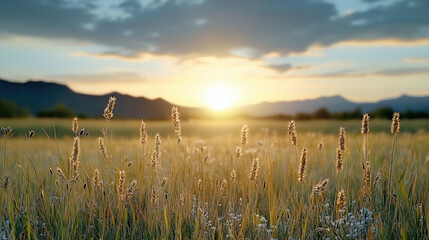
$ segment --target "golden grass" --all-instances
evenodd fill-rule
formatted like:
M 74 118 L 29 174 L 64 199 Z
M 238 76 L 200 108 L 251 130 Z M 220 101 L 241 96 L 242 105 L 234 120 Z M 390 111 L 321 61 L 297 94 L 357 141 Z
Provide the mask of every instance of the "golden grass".
M 96 124 L 103 133 L 92 130 L 88 138 L 73 132 L 78 126 L 71 128 L 67 137 L 55 139 L 51 133 L 49 140 L 38 129 L 32 139 L 17 135 L 1 139 L 0 151 L 3 163 L 0 196 L 0 236 L 12 239 L 27 238 L 50 239 L 156 239 L 164 238 L 193 239 L 267 239 L 271 238 L 342 239 L 428 238 L 429 161 L 429 134 L 422 132 L 414 134 L 402 132 L 407 123 L 401 122 L 401 133 L 396 132 L 394 137 L 389 131 L 389 123 L 384 121 L 387 131 L 366 133 L 365 142 L 358 121 L 354 121 L 356 131 L 347 123 L 347 151 L 341 151 L 335 129 L 344 124 L 337 122 L 331 134 L 301 130 L 296 146 L 292 145 L 287 122 L 283 122 L 272 131 L 262 130 L 251 124 L 240 132 L 242 124 L 237 123 L 233 133 L 217 134 L 202 138 L 196 133 L 185 135 L 193 124 L 182 124 L 181 141 L 178 145 L 177 127 L 169 121 L 167 131 L 155 128 L 161 123 L 147 121 L 145 128 L 149 141 L 142 144 L 140 120 L 128 121 L 135 129 L 135 136 L 126 137 L 116 132 L 122 125 L 111 119 L 108 125 Z M 296 157 L 295 150 L 305 148 L 305 161 Z M 79 121 L 79 125 L 87 130 L 96 127 L 87 125 L 93 121 Z M 341 155 L 341 175 L 338 170 L 338 151 Z M 300 130 L 300 122 L 296 122 L 296 131 Z M 362 174 L 362 161 L 365 165 Z M 58 169 L 54 175 L 52 169 Z

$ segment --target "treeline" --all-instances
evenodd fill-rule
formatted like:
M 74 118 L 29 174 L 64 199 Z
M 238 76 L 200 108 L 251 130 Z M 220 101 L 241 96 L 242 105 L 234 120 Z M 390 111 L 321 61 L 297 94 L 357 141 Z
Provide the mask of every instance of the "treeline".
M 7 101 L 0 98 L 0 117 L 3 118 L 24 118 L 28 116 L 30 114 L 29 113 L 28 109 L 20 107 L 14 102 L 10 101 Z
M 86 118 L 85 114 L 76 113 L 64 104 L 55 104 L 51 109 L 47 109 L 39 111 L 36 115 L 36 117 L 43 118 L 71 118 L 77 116 L 80 118 Z M 15 102 L 11 101 L 3 100 L 5 99 L 0 98 L 0 118 L 25 118 L 29 116 L 29 109 L 18 106 Z
M 78 114 L 76 113 L 65 105 L 63 104 L 55 104 L 51 109 L 43 110 L 39 111 L 36 115 L 36 117 L 43 118 L 71 118 L 77 116 L 82 119 L 88 117 L 84 114 L 80 113 Z
M 294 115 L 277 115 L 267 118 L 272 119 L 282 119 L 289 120 L 293 119 L 298 120 L 310 120 L 333 119 L 340 120 L 357 119 L 361 119 L 363 114 L 363 113 L 359 107 L 351 111 L 348 111 L 331 113 L 325 108 L 321 108 L 313 113 L 305 113 L 299 112 Z M 396 112 L 392 108 L 388 107 L 382 107 L 369 112 L 370 118 L 383 119 L 391 119 L 394 112 Z M 429 118 L 429 112 L 408 110 L 401 113 L 401 119 L 412 119 Z

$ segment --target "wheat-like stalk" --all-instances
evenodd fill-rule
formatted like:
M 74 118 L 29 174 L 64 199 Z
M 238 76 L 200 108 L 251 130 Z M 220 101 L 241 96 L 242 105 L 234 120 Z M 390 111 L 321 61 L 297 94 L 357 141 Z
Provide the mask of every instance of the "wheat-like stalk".
M 329 179 L 325 179 L 321 181 L 317 184 L 317 185 L 313 187 L 313 191 L 312 192 L 313 196 L 318 196 L 323 195 L 321 194 L 325 191 L 330 180 Z
M 373 182 L 374 186 L 375 187 L 379 186 L 380 183 L 383 177 L 382 175 L 382 171 L 380 170 L 379 170 L 376 175 Z
M 400 116 L 399 112 L 396 112 L 393 114 L 391 128 L 391 133 L 394 135 L 393 140 L 391 155 L 391 158 L 389 162 L 390 164 L 389 173 L 389 177 L 388 188 L 389 196 L 391 196 L 392 173 L 393 173 L 393 164 L 395 153 L 397 141 L 397 133 L 399 132 L 400 126 Z M 390 198 L 389 200 L 389 206 L 390 204 Z
M 362 168 L 364 172 L 365 165 L 364 165 L 368 158 L 368 134 L 370 130 L 369 129 L 369 123 L 370 117 L 366 112 L 363 116 L 362 121 L 361 133 L 365 136 L 363 136 L 364 141 L 363 146 L 363 150 L 364 158 L 361 164 L 362 164 Z
M 227 185 L 228 183 L 226 179 L 223 179 L 222 183 L 221 181 L 220 190 L 220 194 L 221 196 L 225 194 L 224 193 L 226 192 Z
M 240 146 L 236 146 L 236 158 L 238 159 L 242 157 L 243 153 L 243 148 Z
M 109 99 L 108 103 L 105 109 L 104 110 L 103 116 L 106 120 L 110 120 L 113 116 L 113 111 L 116 104 L 116 97 L 111 96 Z
M 100 152 L 103 156 L 105 160 L 109 160 L 110 159 L 107 153 L 105 145 L 104 138 L 100 137 L 98 139 L 99 150 Z
M 361 133 L 364 134 L 368 134 L 370 130 L 369 129 L 369 123 L 370 117 L 368 113 L 365 113 L 363 116 L 362 120 Z
M 73 118 L 72 126 L 72 130 L 75 135 L 77 135 L 78 129 L 79 131 L 78 124 L 78 118 L 76 117 Z
M 168 182 L 168 177 L 163 177 L 161 182 L 161 186 L 162 188 L 166 186 Z
M 101 185 L 100 182 L 100 178 L 98 169 L 95 169 L 94 172 L 92 179 L 92 182 L 95 187 L 99 187 Z
M 8 188 L 9 182 L 9 178 L 7 174 L 5 172 L 4 177 L 3 184 L 3 188 L 6 190 Z
M 298 170 L 298 180 L 299 182 L 303 182 L 305 178 L 306 173 L 307 157 L 307 150 L 308 149 L 304 148 L 301 153 L 300 162 Z
M 391 129 L 391 133 L 395 135 L 399 132 L 400 128 L 400 114 L 399 112 L 395 112 L 393 115 L 392 120 Z
M 257 158 L 256 157 L 253 161 L 252 167 L 250 173 L 249 178 L 251 182 L 257 181 L 255 180 L 257 179 L 260 166 L 259 165 L 259 159 Z
M 233 169 L 230 174 L 230 178 L 231 182 L 237 182 L 237 180 L 236 171 Z
M 248 135 L 249 129 L 247 125 L 244 125 L 241 130 L 241 142 L 243 149 L 248 142 Z
M 117 184 L 116 189 L 117 187 L 117 195 L 119 203 L 124 201 L 126 196 L 125 195 L 125 186 L 126 176 L 126 172 L 122 170 L 120 170 Z
M 177 142 L 180 143 L 182 139 L 181 134 L 181 124 L 180 113 L 177 107 L 172 107 L 172 113 L 171 115 L 173 123 L 175 129 L 175 133 L 177 138 Z
M 337 211 L 343 210 L 346 204 L 345 192 L 343 188 L 342 190 L 338 192 L 336 200 L 336 203 Z
M 317 148 L 317 149 L 319 152 L 323 150 L 324 149 L 324 145 L 323 142 L 319 142 Z
M 200 191 L 202 190 L 202 179 L 198 179 L 197 184 L 199 192 Z
M 73 170 L 73 174 L 72 178 L 76 181 L 79 177 L 79 166 L 80 162 L 79 162 L 80 144 L 80 138 L 78 137 L 74 137 L 73 147 L 71 155 L 70 160 L 69 160 Z
M 339 141 L 338 145 L 340 149 L 343 153 L 346 151 L 346 132 L 344 127 L 340 127 L 339 132 Z
M 136 189 L 137 185 L 137 180 L 133 180 L 128 186 L 126 194 L 126 200 L 130 199 L 131 197 L 134 193 Z
M 369 161 L 366 161 L 365 166 L 364 174 L 363 175 L 364 185 L 364 189 L 368 190 L 370 188 L 371 182 L 371 171 L 372 169 Z
M 139 131 L 140 135 L 140 142 L 141 144 L 145 144 L 147 142 L 148 138 L 148 137 L 146 129 L 144 120 L 142 118 L 140 127 Z
M 337 174 L 339 174 L 343 169 L 343 153 L 340 147 L 339 146 L 336 150 L 336 166 Z
M 159 165 L 159 160 L 161 153 L 161 148 L 160 150 L 161 144 L 161 138 L 159 134 L 157 133 L 155 137 L 155 147 L 153 151 L 153 153 L 151 159 L 151 163 L 152 167 L 155 172 L 157 171 L 158 163 Z
M 64 173 L 61 168 L 57 167 L 57 172 L 59 176 L 61 179 L 66 180 L 65 174 Z
M 290 137 L 291 144 L 296 146 L 297 142 L 297 136 L 296 125 L 294 120 L 291 120 L 288 125 L 288 133 Z

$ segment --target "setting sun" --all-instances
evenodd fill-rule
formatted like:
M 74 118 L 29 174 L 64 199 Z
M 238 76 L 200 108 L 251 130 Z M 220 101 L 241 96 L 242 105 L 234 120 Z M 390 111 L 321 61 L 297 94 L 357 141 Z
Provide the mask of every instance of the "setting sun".
M 233 91 L 230 87 L 224 86 L 217 86 L 210 88 L 206 94 L 206 101 L 207 105 L 213 109 L 218 110 L 223 110 L 231 106 L 234 100 L 234 96 Z

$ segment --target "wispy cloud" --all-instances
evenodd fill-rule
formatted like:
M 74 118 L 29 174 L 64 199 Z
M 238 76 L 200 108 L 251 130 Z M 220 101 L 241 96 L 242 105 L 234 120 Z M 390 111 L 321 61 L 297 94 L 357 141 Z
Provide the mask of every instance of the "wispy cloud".
M 404 62 L 413 63 L 418 63 L 429 62 L 429 57 L 422 57 L 418 58 L 404 58 L 403 60 Z

